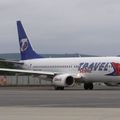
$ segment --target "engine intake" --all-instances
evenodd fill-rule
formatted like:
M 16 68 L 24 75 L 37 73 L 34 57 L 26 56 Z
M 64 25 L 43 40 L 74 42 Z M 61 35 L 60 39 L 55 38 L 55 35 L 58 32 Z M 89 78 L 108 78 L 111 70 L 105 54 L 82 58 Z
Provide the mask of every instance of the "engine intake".
M 70 85 L 69 86 L 73 84 L 74 80 L 72 76 L 68 76 L 66 79 L 66 85 Z

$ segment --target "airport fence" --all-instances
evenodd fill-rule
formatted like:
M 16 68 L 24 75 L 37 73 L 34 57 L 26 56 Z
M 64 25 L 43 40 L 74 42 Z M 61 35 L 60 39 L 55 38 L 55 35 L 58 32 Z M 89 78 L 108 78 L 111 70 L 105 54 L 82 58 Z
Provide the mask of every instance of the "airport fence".
M 45 80 L 38 78 L 40 77 L 28 76 L 21 76 L 15 75 L 17 76 L 0 76 L 0 86 L 32 86 L 47 85 L 52 85 L 52 82 L 50 81 Z

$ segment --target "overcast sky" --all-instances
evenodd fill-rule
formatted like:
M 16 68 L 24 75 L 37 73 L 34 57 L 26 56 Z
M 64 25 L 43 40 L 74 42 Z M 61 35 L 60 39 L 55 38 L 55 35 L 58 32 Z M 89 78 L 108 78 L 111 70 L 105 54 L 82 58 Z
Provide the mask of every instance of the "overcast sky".
M 16 20 L 21 20 L 23 24 L 31 43 L 35 50 L 39 53 L 81 53 L 85 54 L 104 55 L 116 55 L 120 54 L 120 0 L 0 0 L 0 53 L 6 53 L 19 52 L 19 48 L 17 32 L 16 27 Z

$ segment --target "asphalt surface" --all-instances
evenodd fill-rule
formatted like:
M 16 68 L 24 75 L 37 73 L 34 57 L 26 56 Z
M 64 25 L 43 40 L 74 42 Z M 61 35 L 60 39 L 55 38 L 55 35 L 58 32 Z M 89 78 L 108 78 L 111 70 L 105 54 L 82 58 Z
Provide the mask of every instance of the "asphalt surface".
M 16 106 L 23 107 L 73 107 L 92 108 L 120 108 L 120 87 L 112 87 L 114 88 L 109 87 L 97 88 L 94 90 L 88 90 L 88 91 L 81 89 L 66 89 L 63 91 L 56 91 L 51 88 L 46 88 L 48 87 L 42 88 L 37 87 L 33 88 L 24 88 L 20 87 L 22 88 L 0 88 L 0 107 L 12 107 Z
M 0 119 L 3 120 L 34 120 L 55 120 L 53 119 L 62 120 L 119 120 L 120 118 L 120 87 L 114 87 L 98 86 L 94 88 L 96 89 L 94 90 L 89 90 L 87 91 L 83 90 L 83 87 L 73 88 L 68 88 L 63 91 L 56 91 L 51 87 L 0 87 Z
M 0 107 L 0 119 L 3 120 L 35 120 L 120 120 L 120 109 L 112 108 L 80 108 L 55 108 L 37 107 Z

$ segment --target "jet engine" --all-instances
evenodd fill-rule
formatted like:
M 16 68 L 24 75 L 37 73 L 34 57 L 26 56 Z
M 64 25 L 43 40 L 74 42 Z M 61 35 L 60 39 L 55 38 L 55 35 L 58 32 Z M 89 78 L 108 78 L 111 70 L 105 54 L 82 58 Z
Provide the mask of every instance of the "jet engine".
M 55 86 L 59 86 L 63 87 L 72 86 L 74 83 L 74 79 L 71 75 L 67 74 L 63 74 L 59 75 L 56 75 L 53 79 L 53 83 Z

